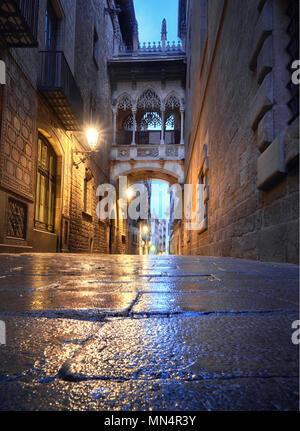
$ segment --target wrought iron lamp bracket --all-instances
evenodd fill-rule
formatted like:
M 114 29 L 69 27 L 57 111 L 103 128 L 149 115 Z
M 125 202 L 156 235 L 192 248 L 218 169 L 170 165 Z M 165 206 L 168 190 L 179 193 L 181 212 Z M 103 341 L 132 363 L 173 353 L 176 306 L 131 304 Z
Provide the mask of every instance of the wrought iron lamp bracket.
M 96 152 L 93 150 L 82 151 L 76 150 L 72 150 L 72 166 L 74 166 L 78 170 L 81 163 L 85 163 L 86 159 L 92 157 L 90 156 Z M 81 154 L 82 156 L 79 162 L 75 162 L 74 159 L 74 155 L 78 155 Z

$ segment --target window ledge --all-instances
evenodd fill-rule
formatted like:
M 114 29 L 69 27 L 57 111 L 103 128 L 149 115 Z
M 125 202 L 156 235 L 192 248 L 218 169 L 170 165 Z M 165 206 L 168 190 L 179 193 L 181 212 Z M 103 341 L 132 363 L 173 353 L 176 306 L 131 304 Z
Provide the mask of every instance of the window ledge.
M 37 232 L 50 235 L 53 236 L 57 236 L 56 233 L 50 232 L 46 230 L 38 229 L 36 229 L 35 227 L 34 232 Z

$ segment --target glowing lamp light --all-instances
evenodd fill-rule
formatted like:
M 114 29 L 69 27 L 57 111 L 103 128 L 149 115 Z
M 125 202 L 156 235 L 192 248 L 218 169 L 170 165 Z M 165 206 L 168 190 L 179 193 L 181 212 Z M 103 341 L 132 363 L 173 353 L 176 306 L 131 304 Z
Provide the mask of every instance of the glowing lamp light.
M 128 188 L 126 192 L 128 199 L 131 199 L 134 195 L 134 193 L 132 189 L 130 187 L 129 190 Z
M 91 149 L 94 150 L 96 147 L 98 143 L 99 134 L 97 130 L 93 128 L 91 128 L 87 130 L 86 135 L 88 143 Z
M 143 228 L 143 232 L 144 234 L 148 234 L 149 232 L 149 227 L 148 226 L 144 226 Z

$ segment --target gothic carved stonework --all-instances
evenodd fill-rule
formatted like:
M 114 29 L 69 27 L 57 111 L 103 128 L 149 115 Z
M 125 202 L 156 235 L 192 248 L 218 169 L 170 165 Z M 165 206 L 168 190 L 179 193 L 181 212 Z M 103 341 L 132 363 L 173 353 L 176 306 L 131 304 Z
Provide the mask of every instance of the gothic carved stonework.
M 130 150 L 128 149 L 118 149 L 118 156 L 121 157 L 129 157 L 130 155 Z
M 177 96 L 175 95 L 171 95 L 167 100 L 165 104 L 166 108 L 171 108 L 169 109 L 174 110 L 176 108 L 180 108 L 180 102 Z
M 27 206 L 19 201 L 10 198 L 8 205 L 8 215 L 7 232 L 7 236 L 20 239 L 26 239 L 26 233 L 27 211 Z
M 132 103 L 130 97 L 126 94 L 124 94 L 119 100 L 117 105 L 118 109 L 124 110 L 125 111 L 132 108 Z
M 144 92 L 138 100 L 137 107 L 141 109 L 153 109 L 153 110 L 162 108 L 161 107 L 161 102 L 159 98 L 153 91 L 149 89 Z
M 178 157 L 179 153 L 178 152 L 178 148 L 166 148 L 166 157 Z
M 137 156 L 140 157 L 150 157 L 157 158 L 159 155 L 159 150 L 158 148 L 148 149 L 142 148 L 137 150 Z

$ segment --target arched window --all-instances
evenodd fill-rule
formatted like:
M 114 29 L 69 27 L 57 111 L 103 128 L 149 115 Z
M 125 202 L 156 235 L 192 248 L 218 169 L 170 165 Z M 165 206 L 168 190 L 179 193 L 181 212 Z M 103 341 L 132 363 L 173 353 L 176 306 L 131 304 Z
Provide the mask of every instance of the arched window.
M 126 93 L 119 98 L 118 103 L 117 105 L 118 109 L 126 111 L 132 108 L 132 102 L 130 98 Z
M 133 115 L 131 114 L 124 120 L 123 125 L 123 130 L 128 131 L 132 131 L 133 129 L 134 122 L 133 121 Z
M 140 128 L 142 131 L 159 130 L 161 129 L 162 122 L 161 121 L 161 117 L 159 113 L 157 112 L 146 112 L 143 116 L 140 123 Z
M 36 194 L 35 217 L 35 227 L 50 232 L 54 232 L 55 224 L 55 208 L 56 186 L 57 157 L 51 145 L 43 135 L 39 135 L 38 142 L 38 160 L 37 179 Z
M 165 123 L 167 132 L 168 131 L 176 130 L 175 129 L 175 116 L 176 115 L 172 114 L 168 116 L 166 121 Z
M 171 131 L 175 130 L 179 128 L 178 120 L 180 115 L 180 101 L 179 97 L 175 94 L 171 94 L 166 100 L 165 104 L 166 112 L 165 110 L 166 125 L 166 129 L 167 131 Z
M 166 101 L 165 106 L 171 110 L 175 110 L 177 107 L 179 110 L 180 106 L 180 102 L 179 99 L 176 95 L 172 94 L 173 95 L 170 95 Z
M 153 91 L 149 89 L 150 90 L 147 90 L 140 96 L 138 100 L 137 107 L 144 110 L 148 109 L 155 110 L 160 110 L 161 106 L 161 102 L 158 96 Z

